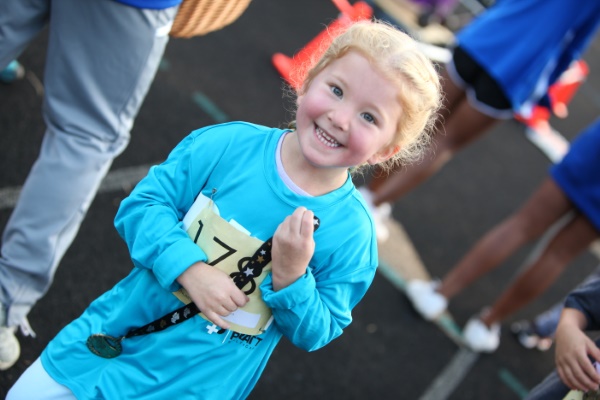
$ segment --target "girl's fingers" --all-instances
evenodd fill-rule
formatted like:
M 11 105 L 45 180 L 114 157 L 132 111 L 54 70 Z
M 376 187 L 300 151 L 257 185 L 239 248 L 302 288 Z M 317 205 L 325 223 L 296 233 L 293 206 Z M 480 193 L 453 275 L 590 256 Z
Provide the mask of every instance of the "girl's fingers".
M 582 366 L 583 371 L 581 372 L 581 376 L 580 381 L 585 384 L 586 387 L 590 389 L 594 389 L 598 388 L 598 383 L 597 378 L 598 374 L 594 366 L 590 363 L 587 363 Z
M 240 307 L 244 306 L 249 300 L 248 296 L 242 291 L 236 288 L 228 300 L 223 301 L 222 308 L 229 312 L 221 315 L 225 316 L 232 312 L 236 311 Z
M 292 234 L 297 234 L 301 232 L 303 222 L 303 218 L 306 211 L 307 211 L 305 207 L 298 207 L 293 213 L 290 220 L 290 229 Z
M 218 314 L 221 314 L 219 315 L 226 316 L 235 311 L 238 309 L 238 306 L 232 301 L 222 305 L 222 310 L 223 308 L 224 312 Z
M 233 302 L 237 307 L 241 307 L 245 305 L 249 300 L 248 296 L 243 292 L 241 290 L 239 291 L 234 293 L 231 298 Z
M 302 224 L 300 234 L 304 237 L 312 237 L 314 230 L 314 214 L 311 210 L 306 210 L 303 215 L 302 218 Z
M 588 373 L 586 364 L 582 369 L 579 364 L 572 367 L 570 366 L 563 368 L 562 372 L 561 377 L 566 384 L 572 389 L 575 389 L 585 391 L 593 389 L 597 389 L 598 385 L 593 381 L 587 373 Z
M 229 329 L 229 324 L 224 320 L 216 313 L 212 312 L 208 312 L 204 314 L 209 320 L 210 321 L 221 328 L 225 329 Z

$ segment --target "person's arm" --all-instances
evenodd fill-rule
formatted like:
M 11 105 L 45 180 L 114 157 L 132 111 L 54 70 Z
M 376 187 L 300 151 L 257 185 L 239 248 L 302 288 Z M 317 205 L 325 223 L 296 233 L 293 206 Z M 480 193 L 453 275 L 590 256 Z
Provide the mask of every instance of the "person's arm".
M 177 279 L 177 280 L 186 290 L 194 302 L 206 317 L 208 319 L 220 327 L 225 329 L 229 329 L 230 324 L 222 318 L 237 310 L 237 308 L 245 305 L 249 300 L 248 296 L 238 288 L 228 274 L 203 262 L 198 262 L 186 269 Z
M 312 212 L 306 210 L 301 207 L 279 227 L 274 237 L 273 248 L 272 272 L 261 285 L 264 301 L 272 310 L 276 325 L 293 344 L 300 348 L 311 351 L 321 348 L 340 335 L 345 327 L 351 323 L 351 310 L 364 295 L 374 277 L 377 265 L 359 265 L 358 257 L 355 265 L 350 266 L 334 265 L 330 267 L 340 272 L 333 277 L 317 280 L 311 268 L 306 267 L 314 250 L 312 219 Z
M 166 161 L 160 165 L 152 167 L 148 174 L 122 202 L 115 219 L 115 227 L 127 244 L 135 266 L 151 270 L 165 290 L 176 291 L 183 285 L 194 302 L 209 320 L 224 328 L 228 328 L 229 324 L 220 319 L 248 301 L 247 296 L 235 286 L 228 275 L 205 264 L 207 256 L 194 242 L 183 227 L 182 218 L 192 205 L 197 195 L 201 192 L 216 162 L 220 160 L 220 153 L 225 146 L 220 145 L 216 135 L 209 132 L 215 128 L 211 127 L 194 132 L 182 141 L 171 153 Z M 212 157 L 201 157 L 202 154 L 210 154 Z
M 315 246 L 313 236 L 314 230 L 313 219 L 314 215 L 313 212 L 303 207 L 299 207 L 278 226 L 273 238 L 272 261 L 272 272 L 273 290 L 278 291 L 288 286 L 305 274 L 309 262 L 313 255 Z
M 131 258 L 136 267 L 150 269 L 154 274 L 159 282 L 166 290 L 175 291 L 180 287 L 176 280 L 187 268 L 200 261 L 207 261 L 207 256 L 191 239 L 183 227 L 182 218 L 194 202 L 195 197 L 202 187 L 202 180 L 197 187 L 191 187 L 192 183 L 196 183 L 192 155 L 194 151 L 201 151 L 197 145 L 194 132 L 175 147 L 165 162 L 150 169 L 146 177 L 141 180 L 127 198 L 122 201 L 115 218 L 115 227 L 128 246 Z
M 590 357 L 594 360 L 600 360 L 600 352 L 594 342 L 589 339 L 583 330 L 590 329 L 598 329 L 600 325 L 600 279 L 594 279 L 575 289 L 567 296 L 564 309 L 556 331 L 556 360 L 557 372 L 565 384 L 573 389 L 584 390 L 588 388 L 597 388 L 600 380 L 591 362 Z
M 593 364 L 590 360 L 590 357 L 596 361 L 600 360 L 600 350 L 596 345 L 584 332 L 587 326 L 588 322 L 585 315 L 580 311 L 574 308 L 565 308 L 562 313 L 556 332 L 556 345 L 555 356 L 557 371 L 561 379 L 569 388 L 584 391 L 597 389 L 600 384 L 600 377 Z

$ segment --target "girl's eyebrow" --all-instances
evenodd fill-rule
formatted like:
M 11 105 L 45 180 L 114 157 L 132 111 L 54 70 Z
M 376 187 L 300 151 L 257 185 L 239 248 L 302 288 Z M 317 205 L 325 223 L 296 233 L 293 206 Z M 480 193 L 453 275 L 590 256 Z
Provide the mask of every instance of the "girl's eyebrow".
M 379 120 L 386 121 L 388 121 L 393 113 L 388 112 L 389 108 L 384 104 L 380 101 L 378 106 L 376 103 L 370 102 L 366 104 L 368 105 L 368 107 L 372 108 L 373 112 L 375 113 Z
M 388 119 L 386 115 L 382 110 L 384 110 L 382 108 L 372 104 L 370 104 L 369 107 L 372 108 L 372 113 L 374 113 L 378 120 L 385 121 Z
M 348 85 L 347 81 L 339 73 L 333 72 L 331 74 L 331 79 L 339 81 L 342 85 L 347 87 Z

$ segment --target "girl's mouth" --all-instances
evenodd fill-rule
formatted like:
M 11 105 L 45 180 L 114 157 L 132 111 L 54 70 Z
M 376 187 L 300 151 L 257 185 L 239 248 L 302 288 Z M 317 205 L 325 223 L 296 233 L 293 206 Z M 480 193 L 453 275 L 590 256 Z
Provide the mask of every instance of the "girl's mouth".
M 327 146 L 332 148 L 336 148 L 340 146 L 340 143 L 330 136 L 318 126 L 317 125 L 315 131 L 317 137 L 320 142 Z

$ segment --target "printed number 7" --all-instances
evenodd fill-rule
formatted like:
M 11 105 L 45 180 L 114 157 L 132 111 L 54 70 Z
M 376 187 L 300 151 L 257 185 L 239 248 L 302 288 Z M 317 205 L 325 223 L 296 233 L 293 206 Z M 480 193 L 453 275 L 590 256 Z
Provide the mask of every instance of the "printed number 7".
M 237 250 L 229 246 L 225 243 L 215 236 L 213 239 L 214 241 L 227 250 L 227 252 L 221 256 L 207 264 L 214 266 L 225 259 L 234 254 Z M 203 222 L 198 220 L 199 227 L 194 239 L 194 243 L 196 244 L 203 229 Z

